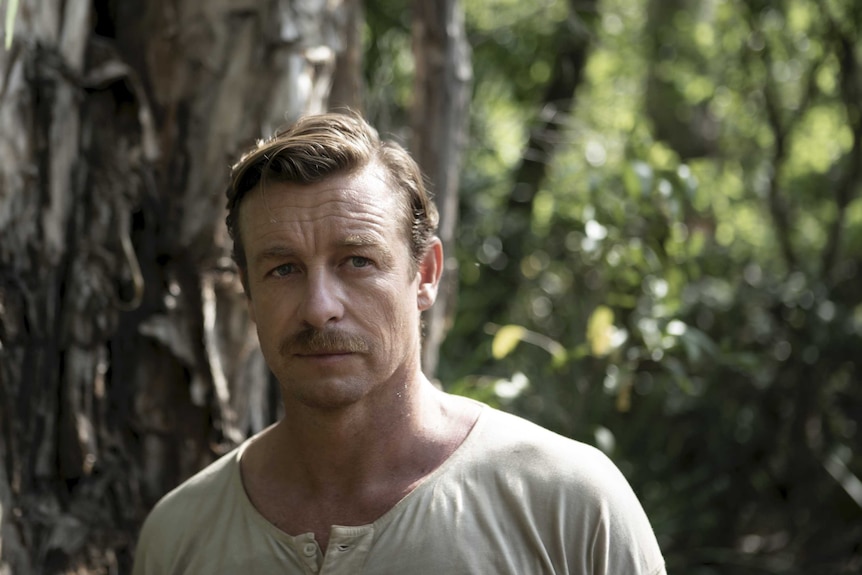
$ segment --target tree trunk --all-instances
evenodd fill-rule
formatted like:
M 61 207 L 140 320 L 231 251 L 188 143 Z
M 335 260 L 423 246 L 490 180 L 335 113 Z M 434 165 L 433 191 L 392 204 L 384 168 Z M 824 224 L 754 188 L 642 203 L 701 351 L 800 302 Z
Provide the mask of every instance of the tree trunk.
M 329 108 L 336 111 L 342 111 L 347 108 L 359 111 L 363 109 L 363 41 L 364 12 L 362 0 L 345 0 L 344 16 L 346 20 L 344 31 L 344 46 L 337 54 L 331 92 L 329 98 Z
M 11 49 L 0 53 L 0 340 L 0 574 L 129 573 L 137 528 L 148 509 L 165 491 L 276 417 L 274 394 L 245 309 L 245 299 L 230 261 L 223 209 L 228 166 L 241 148 L 303 112 L 325 110 L 337 48 L 344 45 L 344 3 L 282 0 L 40 2 L 21 0 Z
M 458 0 L 413 0 L 413 49 L 416 67 L 415 88 L 412 115 L 412 132 L 411 151 L 430 181 L 440 216 L 439 235 L 443 243 L 445 257 L 444 274 L 436 304 L 424 315 L 425 337 L 423 344 L 423 369 L 432 377 L 437 367 L 439 348 L 451 322 L 458 277 L 454 240 L 458 210 L 458 192 L 462 153 L 466 144 L 472 74 L 471 51 L 466 36 L 463 11 Z
M 696 15 L 702 0 L 649 0 L 647 7 L 647 17 L 645 29 L 648 58 L 644 103 L 646 114 L 652 122 L 655 137 L 667 143 L 684 161 L 717 154 L 718 123 L 709 111 L 708 101 L 695 104 L 688 102 L 673 78 L 667 76 L 668 63 L 682 58 L 686 47 L 678 42 L 678 15 L 683 14 Z M 675 45 L 671 39 L 677 39 Z
M 492 279 L 484 284 L 489 286 L 488 301 L 493 302 L 487 307 L 486 316 L 492 322 L 507 323 L 512 301 L 522 280 L 521 263 L 530 245 L 531 221 L 535 199 L 547 175 L 549 165 L 560 140 L 560 133 L 576 104 L 576 90 L 582 81 L 598 16 L 597 0 L 569 1 L 569 16 L 557 31 L 557 58 L 554 62 L 551 76 L 545 90 L 540 108 L 542 112 L 536 124 L 532 127 L 513 178 L 514 182 L 501 223 L 502 254 L 505 259 L 499 269 L 488 269 Z

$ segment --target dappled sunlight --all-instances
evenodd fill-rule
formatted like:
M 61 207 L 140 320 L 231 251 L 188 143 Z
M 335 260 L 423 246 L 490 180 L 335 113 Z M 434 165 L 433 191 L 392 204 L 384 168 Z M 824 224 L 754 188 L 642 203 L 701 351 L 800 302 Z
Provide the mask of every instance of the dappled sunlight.
M 536 47 L 528 58 L 515 48 L 506 61 L 488 58 L 477 78 L 474 142 L 467 164 L 462 204 L 465 280 L 456 321 L 446 346 L 445 379 L 523 373 L 531 381 L 509 408 L 601 447 L 617 459 L 641 489 L 673 569 L 688 573 L 773 573 L 794 564 L 804 571 L 829 573 L 862 567 L 862 557 L 850 541 L 861 536 L 862 511 L 853 500 L 862 450 L 853 415 L 862 403 L 858 384 L 862 379 L 862 291 L 859 286 L 862 246 L 861 150 L 862 126 L 859 8 L 848 0 L 823 4 L 802 0 L 764 6 L 744 0 L 714 0 L 684 4 L 611 0 L 601 3 L 597 17 L 578 15 L 593 39 L 573 106 L 564 110 L 542 100 L 548 68 L 530 60 L 549 61 L 555 50 L 545 35 L 551 21 L 519 23 L 523 45 Z M 499 349 L 501 332 L 474 346 L 476 327 L 490 321 L 510 327 L 505 354 Z M 562 345 L 564 362 L 554 361 L 540 347 L 518 344 L 530 332 Z M 477 59 L 497 34 L 489 8 L 482 8 Z M 490 99 L 482 81 L 517 74 L 516 88 Z M 492 136 L 496 124 L 521 135 L 519 155 L 511 156 L 516 140 Z M 545 162 L 537 182 L 516 180 L 535 175 L 524 164 Z M 481 159 L 495 149 L 494 173 Z M 545 121 L 548 108 L 555 109 L 553 134 Z M 843 454 L 844 468 L 828 454 L 837 449 Z M 495 7 L 517 13 L 516 6 L 502 2 Z

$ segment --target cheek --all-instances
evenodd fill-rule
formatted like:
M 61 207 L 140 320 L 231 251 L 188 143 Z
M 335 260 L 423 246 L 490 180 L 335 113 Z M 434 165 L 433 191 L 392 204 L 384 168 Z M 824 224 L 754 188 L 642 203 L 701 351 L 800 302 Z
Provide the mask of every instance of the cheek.
M 371 329 L 385 339 L 390 340 L 392 345 L 399 345 L 406 336 L 405 331 L 419 320 L 411 316 L 418 315 L 416 306 L 413 286 L 406 286 L 402 285 L 382 285 L 372 294 L 354 300 L 356 312 L 370 325 Z
M 265 351 L 272 347 L 272 339 L 273 341 L 272 328 L 270 317 L 266 314 L 259 314 L 260 320 L 256 322 L 256 329 L 261 348 Z
M 398 293 L 398 298 L 387 311 L 395 337 L 402 339 L 406 342 L 412 339 L 415 333 L 419 332 L 420 313 L 417 307 L 415 286 L 409 286 Z
M 289 311 L 284 306 L 283 300 L 280 306 L 277 298 L 271 299 L 262 296 L 259 289 L 257 296 L 249 305 L 250 311 L 254 318 L 259 339 L 262 347 L 271 347 L 280 345 L 280 338 L 282 338 L 286 327 L 285 323 L 285 319 L 289 317 Z

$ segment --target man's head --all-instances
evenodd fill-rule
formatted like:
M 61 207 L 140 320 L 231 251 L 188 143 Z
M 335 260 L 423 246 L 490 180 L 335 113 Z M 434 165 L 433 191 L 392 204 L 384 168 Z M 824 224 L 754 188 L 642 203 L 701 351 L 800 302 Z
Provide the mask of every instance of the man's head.
M 235 166 L 228 196 L 228 226 L 235 240 L 234 252 L 246 291 L 250 318 L 254 321 L 265 360 L 281 384 L 286 404 L 328 410 L 344 408 L 366 399 L 389 397 L 420 375 L 421 313 L 434 303 L 442 267 L 442 245 L 434 235 L 438 216 L 426 193 L 417 165 L 401 147 L 380 141 L 375 131 L 357 116 L 330 114 L 306 117 L 292 127 L 252 150 Z
M 244 278 L 247 264 L 239 221 L 239 210 L 243 199 L 251 190 L 269 183 L 311 184 L 376 163 L 382 167 L 391 190 L 399 196 L 406 239 L 415 265 L 420 262 L 434 236 L 438 222 L 438 212 L 425 187 L 419 167 L 405 149 L 395 142 L 381 140 L 376 130 L 356 114 L 328 113 L 303 117 L 290 127 L 261 142 L 245 153 L 232 168 L 230 184 L 227 191 L 227 228 L 234 241 L 233 257 Z

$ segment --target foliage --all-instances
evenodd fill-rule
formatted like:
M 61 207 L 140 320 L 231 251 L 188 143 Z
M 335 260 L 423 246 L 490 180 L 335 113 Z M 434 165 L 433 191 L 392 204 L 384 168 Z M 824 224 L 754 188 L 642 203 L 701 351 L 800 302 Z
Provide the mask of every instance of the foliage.
M 570 436 L 599 445 L 615 458 L 635 487 L 653 522 L 672 573 L 850 573 L 862 569 L 862 466 L 858 425 L 862 414 L 862 268 L 862 156 L 862 7 L 852 0 L 761 2 L 753 0 L 604 1 L 594 22 L 582 18 L 592 35 L 590 59 L 572 111 L 554 148 L 523 149 L 548 104 L 542 98 L 562 29 L 576 2 L 466 1 L 476 77 L 472 117 L 472 142 L 463 180 L 460 244 L 461 286 L 457 319 L 443 350 L 439 378 L 451 389 L 497 403 Z M 539 155 L 550 167 L 530 206 L 528 231 L 516 237 L 502 223 L 519 182 L 513 180 L 521 161 Z M 498 286 L 495 271 L 512 266 L 517 282 Z M 501 247 L 516 241 L 524 257 L 512 262 Z
M 5 39 L 4 42 L 4 46 L 7 51 L 11 48 L 11 46 L 14 34 L 14 25 L 19 3 L 18 0 L 8 0 L 6 7 L 5 23 L 4 28 Z

